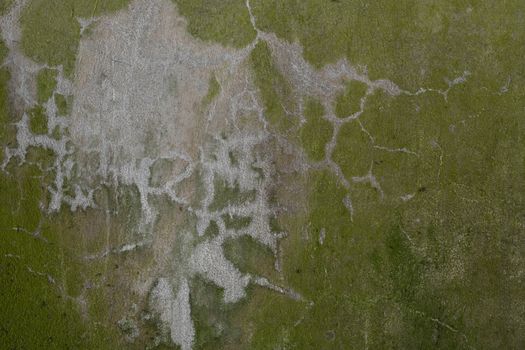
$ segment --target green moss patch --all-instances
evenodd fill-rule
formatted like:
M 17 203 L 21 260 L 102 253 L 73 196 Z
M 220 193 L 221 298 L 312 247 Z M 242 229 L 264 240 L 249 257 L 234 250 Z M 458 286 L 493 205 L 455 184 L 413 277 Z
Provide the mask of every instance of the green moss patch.
M 217 347 L 223 347 L 227 344 L 237 344 L 241 335 L 241 330 L 231 324 L 231 312 L 236 306 L 223 304 L 223 290 L 200 277 L 194 277 L 191 282 L 190 286 L 191 290 L 190 298 L 193 322 L 196 330 L 196 338 L 194 344 L 194 348 L 199 349 L 217 349 Z
M 0 63 L 1 65 L 7 56 L 9 51 L 4 41 L 0 37 Z
M 514 248 L 520 239 L 523 181 L 517 180 L 524 176 L 522 135 L 525 125 L 518 112 L 523 106 L 518 90 L 510 90 L 505 94 L 494 94 L 479 83 L 487 78 L 481 75 L 451 89 L 446 100 L 439 94 L 393 97 L 380 94 L 372 96 L 360 121 L 374 139 L 374 144 L 356 121 L 346 123 L 341 129 L 334 157 L 347 177 L 366 175 L 373 163 L 373 173 L 385 192 L 383 199 L 369 186 L 354 183 L 348 194 L 331 171 L 308 174 L 309 206 L 304 218 L 295 217 L 280 221 L 290 236 L 283 242 L 285 279 L 292 287 L 315 304 L 306 311 L 287 299 L 259 295 L 252 318 L 258 324 L 251 343 L 261 348 L 268 344 L 273 347 L 296 346 L 300 348 L 316 347 L 327 348 L 361 347 L 394 348 L 457 348 L 512 347 L 523 341 L 519 312 L 508 306 L 508 301 L 523 299 L 523 284 L 502 271 L 519 271 L 522 252 Z M 342 202 L 349 193 L 354 209 L 353 220 Z M 495 336 L 503 329 L 510 329 L 511 335 L 504 337 Z M 403 200 L 400 195 L 408 193 L 414 196 Z M 323 244 L 318 239 L 322 231 L 325 236 Z M 400 151 L 404 147 L 417 155 Z M 385 149 L 377 149 L 374 145 L 384 145 Z M 487 309 L 492 315 L 487 319 Z
M 59 94 L 55 94 L 55 103 L 57 107 L 58 115 L 62 116 L 66 116 L 70 114 L 71 113 L 72 105 L 72 96 L 66 96 Z
M 253 274 L 260 276 L 267 276 L 273 272 L 274 268 L 274 255 L 270 249 L 256 241 L 251 236 L 240 236 L 242 237 L 227 240 L 223 245 L 226 258 L 234 264 L 241 272 Z
M 518 0 L 495 6 L 491 1 L 483 1 L 473 4 L 463 1 L 421 1 L 384 2 L 311 0 L 302 1 L 290 0 L 252 0 L 251 4 L 260 30 L 272 32 L 290 41 L 298 40 L 303 46 L 306 59 L 318 66 L 334 62 L 346 56 L 353 64 L 364 64 L 373 78 L 388 78 L 405 87 L 415 89 L 420 86 L 429 85 L 446 88 L 444 77 L 451 79 L 473 64 L 492 64 L 497 71 L 515 70 L 515 63 L 524 52 L 525 33 L 519 30 L 523 25 L 521 15 L 525 5 Z M 486 50 L 487 46 L 493 48 L 489 54 Z
M 40 106 L 36 106 L 28 112 L 30 120 L 29 121 L 29 127 L 31 132 L 35 134 L 47 134 L 48 130 L 47 122 L 47 118 L 44 108 Z
M 342 118 L 348 117 L 357 112 L 360 111 L 361 98 L 365 96 L 368 86 L 360 81 L 352 80 L 346 84 L 346 88 L 344 92 L 340 94 L 336 98 L 335 113 L 337 117 Z
M 213 74 L 210 78 L 209 82 L 208 91 L 206 95 L 203 100 L 203 105 L 207 106 L 219 95 L 220 91 L 220 85 L 215 75 Z
M 207 41 L 214 41 L 228 46 L 237 47 L 243 47 L 247 45 L 255 39 L 256 33 L 251 24 L 248 11 L 243 0 L 227 0 L 223 1 L 211 0 L 172 0 L 177 4 L 180 14 L 184 16 L 188 19 L 188 29 L 189 33 L 200 39 Z
M 10 8 L 14 2 L 14 0 L 5 0 L 0 3 L 0 15 L 2 15 L 6 13 Z
M 353 120 L 343 125 L 340 130 L 337 139 L 337 143 L 333 153 L 332 158 L 341 168 L 346 178 L 349 179 L 354 176 L 365 176 L 368 172 L 372 163 L 372 145 L 369 137 L 361 128 L 357 120 Z
M 287 113 L 288 112 L 295 110 L 295 102 L 292 97 L 292 91 L 289 83 L 276 67 L 273 62 L 270 49 L 265 42 L 259 42 L 252 51 L 250 55 L 250 60 L 255 76 L 255 81 L 263 100 L 265 116 L 268 121 L 277 131 L 285 133 L 289 132 L 293 127 L 297 126 L 298 122 L 296 117 Z
M 52 69 L 48 69 L 44 68 L 45 69 L 40 70 L 37 76 L 37 99 L 40 104 L 45 103 L 52 95 L 56 87 L 57 83 L 56 79 L 57 75 L 57 71 Z
M 306 118 L 306 122 L 302 127 L 300 131 L 300 139 L 306 153 L 311 160 L 320 161 L 324 159 L 325 155 L 325 147 L 332 137 L 333 133 L 333 128 L 330 122 L 324 119 L 323 120 L 324 109 L 320 102 L 315 100 L 309 100 L 306 104 L 304 114 Z
M 5 68 L 0 68 L 0 144 L 5 145 L 8 143 L 12 143 L 16 142 L 14 138 L 16 134 L 16 131 L 11 123 L 13 121 L 11 117 L 9 105 L 9 99 L 8 84 L 10 77 L 9 71 Z M 3 159 L 3 151 L 0 151 L 1 156 Z
M 25 165 L 21 167 L 9 168 L 10 174 L 0 173 L 0 192 L 2 196 L 0 207 L 0 289 L 0 297 L 3 311 L 0 315 L 0 343 L 7 348 L 111 348 L 110 343 L 100 342 L 98 336 L 91 330 L 90 325 L 82 320 L 77 304 L 67 298 L 62 272 L 63 262 L 68 259 L 65 246 L 58 233 L 41 213 L 40 206 L 46 199 L 44 176 L 41 170 L 36 166 Z
M 239 230 L 245 228 L 250 225 L 252 221 L 251 217 L 234 216 L 226 214 L 223 217 L 224 223 L 226 228 L 228 229 Z
M 229 205 L 238 205 L 248 201 L 253 201 L 255 198 L 255 191 L 241 191 L 238 184 L 236 184 L 232 187 L 228 185 L 225 181 L 221 180 L 216 180 L 214 186 L 215 191 L 214 194 L 214 198 L 209 208 L 211 210 L 218 210 L 225 207 Z
M 50 169 L 54 165 L 55 155 L 52 150 L 40 147 L 34 147 L 32 146 L 27 149 L 26 161 L 31 163 L 38 164 L 44 169 Z
M 210 222 L 204 233 L 205 238 L 211 238 L 217 236 L 219 233 L 219 228 L 216 222 L 214 221 L 210 221 Z
M 21 19 L 22 33 L 22 39 L 21 46 L 25 54 L 37 61 L 53 66 L 62 65 L 67 76 L 73 73 L 80 37 L 80 26 L 76 17 L 87 18 L 118 10 L 122 8 L 130 1 L 126 0 L 92 1 L 86 0 L 63 1 L 59 0 L 33 0 L 23 10 Z

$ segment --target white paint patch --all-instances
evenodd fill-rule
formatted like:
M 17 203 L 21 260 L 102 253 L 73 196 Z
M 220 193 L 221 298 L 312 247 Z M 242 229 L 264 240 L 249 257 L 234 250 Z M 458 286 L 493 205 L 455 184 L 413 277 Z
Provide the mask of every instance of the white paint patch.
M 214 71 L 228 66 L 234 52 L 217 45 L 206 45 L 190 37 L 185 31 L 185 21 L 177 15 L 174 5 L 169 0 L 136 0 L 127 9 L 115 15 L 98 18 L 90 35 L 82 39 L 80 43 L 74 89 L 75 98 L 69 131 L 76 150 L 76 161 L 79 171 L 78 176 L 89 188 L 102 181 L 136 186 L 139 190 L 144 223 L 153 224 L 157 214 L 149 201 L 149 196 L 165 194 L 175 203 L 187 204 L 187 199 L 179 195 L 176 190 L 177 185 L 192 174 L 197 155 L 202 119 L 196 107 L 207 92 L 209 78 Z M 164 183 L 154 186 L 150 183 L 151 168 L 155 162 L 162 159 L 174 162 L 177 166 Z
M 160 315 L 161 321 L 169 326 L 171 338 L 174 342 L 180 346 L 182 350 L 191 350 L 195 335 L 195 331 L 191 317 L 190 300 L 189 302 L 190 292 L 187 280 L 183 279 L 176 296 L 173 292 L 172 286 L 166 278 L 160 278 L 156 286 L 152 291 L 151 300 L 151 304 L 155 307 L 155 311 Z

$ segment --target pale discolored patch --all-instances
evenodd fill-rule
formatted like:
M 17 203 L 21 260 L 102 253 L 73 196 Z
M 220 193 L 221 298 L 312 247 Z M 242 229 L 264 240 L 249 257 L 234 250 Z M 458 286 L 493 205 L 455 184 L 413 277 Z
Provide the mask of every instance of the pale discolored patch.
M 205 45 L 187 34 L 185 30 L 185 21 L 179 17 L 173 4 L 167 1 L 134 1 L 129 9 L 111 17 L 101 17 L 89 35 L 81 40 L 78 57 L 74 91 L 75 98 L 69 131 L 77 153 L 77 161 L 81 172 L 77 175 L 91 185 L 99 179 L 137 185 L 140 192 L 145 221 L 151 223 L 156 216 L 148 202 L 148 195 L 167 194 L 173 200 L 180 203 L 186 202 L 175 191 L 176 185 L 191 174 L 202 135 L 202 118 L 197 106 L 207 93 L 210 74 L 227 65 L 232 56 L 232 52 L 217 45 Z M 150 184 L 151 166 L 160 159 L 176 164 L 170 176 L 162 176 L 162 183 Z

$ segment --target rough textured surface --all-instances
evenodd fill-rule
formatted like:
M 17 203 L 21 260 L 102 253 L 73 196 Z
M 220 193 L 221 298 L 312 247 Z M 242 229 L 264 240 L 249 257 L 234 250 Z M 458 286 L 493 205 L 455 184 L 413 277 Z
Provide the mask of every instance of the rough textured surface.
M 525 48 L 525 7 L 521 1 L 431 1 L 227 0 L 141 0 L 75 1 L 11 0 L 0 2 L 0 312 L 0 344 L 6 348 L 153 349 L 431 349 L 520 349 L 525 343 L 524 233 L 525 191 L 525 82 L 521 61 Z

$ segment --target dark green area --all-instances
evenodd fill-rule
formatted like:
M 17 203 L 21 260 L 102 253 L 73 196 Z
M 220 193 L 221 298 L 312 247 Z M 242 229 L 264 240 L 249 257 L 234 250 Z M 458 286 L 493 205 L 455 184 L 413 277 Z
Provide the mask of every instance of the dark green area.
M 155 161 L 152 165 L 150 169 L 151 172 L 149 181 L 151 186 L 158 187 L 162 187 L 170 178 L 175 171 L 177 171 L 175 162 L 173 160 L 160 158 Z
M 48 101 L 48 100 L 52 95 L 56 87 L 57 83 L 56 79 L 57 77 L 57 71 L 52 69 L 48 69 L 44 68 L 45 69 L 40 70 L 37 76 L 37 95 L 38 103 L 42 104 Z
M 269 2 L 255 3 L 259 26 L 267 26 L 289 38 L 298 38 L 305 46 L 306 58 L 319 65 L 347 56 L 355 63 L 366 64 L 373 78 L 386 77 L 413 89 L 423 86 L 446 90 L 453 78 L 463 75 L 467 80 L 452 86 L 446 95 L 431 91 L 414 96 L 391 96 L 379 91 L 368 97 L 363 115 L 341 127 L 333 157 L 348 180 L 372 172 L 384 193 L 384 198 L 367 182 L 353 183 L 349 192 L 354 208 L 353 222 L 343 203 L 346 192 L 332 172 L 308 174 L 309 208 L 304 219 L 291 215 L 279 221 L 290 234 L 283 247 L 285 281 L 314 304 L 310 307 L 279 296 L 261 293 L 254 296 L 252 314 L 242 320 L 258 324 L 250 343 L 253 348 L 344 348 L 417 349 L 520 348 L 524 342 L 523 309 L 517 306 L 524 297 L 523 280 L 518 278 L 524 259 L 523 228 L 525 161 L 524 80 L 516 61 L 524 46 L 516 47 L 512 40 L 524 41 L 518 14 L 523 12 L 517 1 L 495 6 L 494 12 L 488 11 L 489 2 L 472 4 L 472 11 L 448 12 L 466 5 L 436 2 L 406 6 L 407 2 L 362 6 L 364 13 L 382 8 L 384 20 L 379 27 L 396 22 L 397 28 L 377 34 L 377 26 L 364 30 L 364 22 L 370 23 L 370 17 L 354 18 L 355 23 L 363 22 L 363 31 L 341 23 L 341 17 L 359 16 L 341 10 L 337 14 L 330 9 L 358 6 L 359 2 Z M 416 26 L 431 27 L 432 39 L 424 29 L 389 40 L 383 39 Z M 356 98 L 347 106 L 340 116 L 356 110 L 358 103 Z M 510 25 L 499 29 L 494 25 L 506 18 Z M 335 40 L 319 40 L 311 31 L 330 37 Z M 326 237 L 322 246 L 317 239 L 323 229 Z M 423 18 L 416 21 L 411 17 L 416 9 Z M 370 45 L 366 49 L 353 51 L 354 45 Z M 395 8 L 406 8 L 406 16 L 396 12 Z M 347 32 L 348 36 L 338 37 L 333 31 Z M 329 56 L 341 49 L 341 56 Z M 513 13 L 506 16 L 505 6 Z
M 11 6 L 14 2 L 14 0 L 2 0 L 4 1 L 0 2 L 0 15 L 2 15 L 6 13 L 10 8 Z
M 21 46 L 25 54 L 37 61 L 53 66 L 62 65 L 66 76 L 70 76 L 73 72 L 80 38 L 80 26 L 76 17 L 88 18 L 106 13 L 113 12 L 122 8 L 130 1 L 126 0 L 102 0 L 98 1 L 86 0 L 74 0 L 70 1 L 54 0 L 32 0 L 23 10 L 21 19 L 22 33 L 22 39 Z
M 283 230 L 276 217 L 275 216 L 271 216 L 273 217 L 270 217 L 269 222 L 270 228 L 272 232 L 277 233 L 283 232 Z
M 338 95 L 336 99 L 335 112 L 336 116 L 340 118 L 348 117 L 357 112 L 360 111 L 361 98 L 365 96 L 367 89 L 367 85 L 361 82 L 354 80 L 352 80 L 346 84 L 346 88 L 344 92 Z
M 239 164 L 238 158 L 236 154 L 237 153 L 233 151 L 229 151 L 228 154 L 229 159 L 232 166 L 238 166 Z
M 210 78 L 209 82 L 208 91 L 206 95 L 203 100 L 203 105 L 207 106 L 219 95 L 221 87 L 215 75 L 213 74 Z
M 404 87 L 412 89 L 426 85 L 446 87 L 443 77 L 451 79 L 473 65 L 495 65 L 504 79 L 512 69 L 516 75 L 520 69 L 515 63 L 519 61 L 524 47 L 525 33 L 522 29 L 525 4 L 518 0 L 495 3 L 491 1 L 436 0 L 428 1 L 407 0 L 394 2 L 382 1 L 371 2 L 364 0 L 352 1 L 312 0 L 251 0 L 258 27 L 262 30 L 276 33 L 280 37 L 291 41 L 299 40 L 303 47 L 305 58 L 317 66 L 335 62 L 345 56 L 354 64 L 366 65 L 372 78 L 386 78 L 394 81 Z
M 349 179 L 355 176 L 365 176 L 368 172 L 372 164 L 372 153 L 373 151 L 371 141 L 369 137 L 361 128 L 358 120 L 352 120 L 352 121 L 345 123 L 340 129 L 337 139 L 337 143 L 333 153 L 332 158 L 341 168 L 346 178 Z
M 424 348 L 519 348 L 524 341 L 523 310 L 516 307 L 524 297 L 523 280 L 513 277 L 520 273 L 525 250 L 522 240 L 525 184 L 521 179 L 525 178 L 525 124 L 521 115 L 525 107 L 521 85 L 513 82 L 502 92 L 500 85 L 488 83 L 499 79 L 493 71 L 480 71 L 469 76 L 467 82 L 452 87 L 447 97 L 431 92 L 417 96 L 389 96 L 380 92 L 370 96 L 365 111 L 359 120 L 348 122 L 341 128 L 333 158 L 341 167 L 346 178 L 366 175 L 370 169 L 384 192 L 384 198 L 366 182 L 353 184 L 350 194 L 354 208 L 353 222 L 343 202 L 346 192 L 336 177 L 329 172 L 311 174 L 309 178 L 310 207 L 305 221 L 289 218 L 285 230 L 292 233 L 284 247 L 286 281 L 315 304 L 310 310 L 283 298 L 263 296 L 258 300 L 260 313 L 253 317 L 259 326 L 253 339 L 256 348 L 294 346 L 301 348 Z M 323 229 L 327 237 L 321 246 L 317 239 Z M 400 196 L 412 193 L 413 198 L 404 203 Z M 303 240 L 304 228 L 308 229 L 310 240 Z
M 194 349 L 215 349 L 223 347 L 227 344 L 238 344 L 242 331 L 231 323 L 231 311 L 239 306 L 224 304 L 223 299 L 223 290 L 217 287 L 213 284 L 199 277 L 194 277 L 191 282 L 191 292 L 190 297 L 192 317 L 196 331 L 196 338 L 194 342 Z
M 211 238 L 217 236 L 219 233 L 219 228 L 216 222 L 214 221 L 210 221 L 210 222 L 204 233 L 204 236 L 207 238 Z
M 253 348 L 293 346 L 300 348 L 316 347 L 323 348 L 425 348 L 514 348 L 523 342 L 523 328 L 517 321 L 521 314 L 507 303 L 523 299 L 523 283 L 502 272 L 506 269 L 518 270 L 519 263 L 511 261 L 510 255 L 523 253 L 523 246 L 516 251 L 519 238 L 517 228 L 518 221 L 506 222 L 520 207 L 515 207 L 504 217 L 495 217 L 490 207 L 475 209 L 452 194 L 438 194 L 432 199 L 425 198 L 407 207 L 386 205 L 377 199 L 377 194 L 370 191 L 362 191 L 354 196 L 355 203 L 362 205 L 369 203 L 368 211 L 350 221 L 350 215 L 342 203 L 345 192 L 330 173 L 317 173 L 311 178 L 310 212 L 306 226 L 313 239 L 305 242 L 298 231 L 285 243 L 285 275 L 291 286 L 314 304 L 310 307 L 279 296 L 267 295 L 260 296 L 251 319 L 257 322 L 257 330 L 252 340 Z M 316 238 L 322 229 L 326 229 L 326 238 L 322 246 Z M 420 224 L 415 218 L 426 218 Z M 504 232 L 515 232 L 503 237 Z
M 255 198 L 255 191 L 241 191 L 237 183 L 232 187 L 224 181 L 219 179 L 215 181 L 214 188 L 215 190 L 213 202 L 210 204 L 209 209 L 213 211 L 226 207 L 229 205 L 239 205 L 246 202 L 253 201 Z
M 255 75 L 255 79 L 264 105 L 265 116 L 271 126 L 281 133 L 289 133 L 291 129 L 298 125 L 298 120 L 296 116 L 290 115 L 295 109 L 295 102 L 292 96 L 292 90 L 288 82 L 275 65 L 272 58 L 271 52 L 268 46 L 265 42 L 259 42 L 252 51 L 250 55 L 250 62 Z
M 0 37 L 0 65 L 1 65 L 7 56 L 9 51 L 4 41 Z
M 4 152 L 3 150 L 5 146 L 10 145 L 17 141 L 15 139 L 16 131 L 14 125 L 12 124 L 13 120 L 10 111 L 8 84 L 10 77 L 9 69 L 4 68 L 0 68 L 0 145 L 2 146 L 2 150 L 0 152 L 0 160 L 4 161 L 3 160 L 4 156 Z
M 245 228 L 250 225 L 252 221 L 251 217 L 234 216 L 226 214 L 223 217 L 224 223 L 226 228 L 228 229 L 239 230 Z
M 72 96 L 66 96 L 59 94 L 55 94 L 55 103 L 57 107 L 57 111 L 59 116 L 66 116 L 70 114 L 71 113 L 72 103 Z
M 2 244 L 0 260 L 0 276 L 3 286 L 0 291 L 3 306 L 0 318 L 0 342 L 9 348 L 76 348 L 93 346 L 90 339 L 78 337 L 86 332 L 86 328 L 83 324 L 77 311 L 70 301 L 64 300 L 56 285 L 47 276 L 50 265 L 57 264 L 57 260 L 60 256 L 58 250 L 47 247 L 44 243 L 33 238 L 24 233 L 18 232 L 8 233 L 4 231 L 2 235 Z M 7 253 L 13 251 L 19 252 L 20 254 Z
M 261 276 L 265 276 L 274 269 L 274 255 L 270 248 L 261 244 L 248 235 L 244 235 L 234 239 L 229 239 L 223 244 L 225 257 L 234 264 L 241 272 Z
M 54 174 L 50 167 L 54 161 L 54 153 L 42 148 L 28 147 L 25 164 L 21 166 L 15 158 L 8 165 L 5 172 L 0 172 L 0 192 L 2 196 L 0 207 L 0 298 L 2 302 L 2 311 L 0 315 L 0 344 L 7 349 L 112 349 L 124 347 L 116 325 L 118 320 L 108 312 L 110 307 L 119 315 L 130 308 L 130 302 L 139 302 L 128 295 L 128 300 L 116 296 L 110 304 L 108 295 L 121 293 L 115 288 L 126 273 L 122 258 L 110 255 L 103 259 L 87 259 L 83 257 L 99 254 L 111 245 L 117 247 L 122 245 L 122 230 L 127 234 L 131 228 L 122 224 L 121 217 L 113 215 L 108 228 L 102 214 L 95 211 L 71 213 L 68 208 L 56 214 L 43 213 L 42 208 L 48 205 L 50 197 L 47 188 L 54 182 Z M 110 204 L 128 220 L 138 214 L 126 209 L 126 205 L 137 208 L 136 196 L 115 195 L 116 203 Z M 10 143 L 11 129 L 6 127 L 7 135 L 2 135 L 2 142 Z M 134 255 L 133 262 L 146 266 L 140 255 Z M 144 348 L 145 343 L 141 340 L 130 348 Z M 2 114 L 10 121 L 10 113 L 1 109 Z M 97 203 L 104 206 L 109 201 L 102 201 Z M 137 222 L 130 222 L 130 226 L 135 227 Z M 112 232 L 111 237 L 106 237 L 107 232 Z M 1 104 L 6 110 L 9 104 Z M 112 274 L 115 269 L 120 274 Z M 97 199 L 105 197 L 98 194 Z M 123 264 L 119 271 L 118 264 Z
M 45 218 L 40 209 L 41 202 L 46 201 L 45 174 L 36 166 L 26 165 L 22 167 L 8 167 L 9 174 L 1 173 L 0 191 L 2 195 L 2 203 L 0 207 L 0 296 L 2 302 L 2 311 L 0 315 L 0 343 L 7 349 L 33 349 L 40 348 L 53 349 L 92 348 L 107 349 L 114 348 L 115 342 L 104 329 L 93 329 L 91 323 L 85 323 L 80 314 L 78 305 L 68 298 L 64 292 L 67 285 L 64 279 L 65 262 L 73 268 L 69 253 L 75 247 L 67 245 L 53 223 L 54 218 Z
M 255 39 L 256 33 L 250 22 L 249 13 L 243 0 L 172 0 L 177 4 L 180 14 L 188 19 L 188 32 L 196 37 L 206 41 L 213 41 L 225 45 L 239 48 L 247 45 Z
M 49 170 L 53 167 L 55 158 L 55 154 L 52 150 L 41 147 L 36 147 L 32 146 L 28 147 L 26 155 L 26 161 L 29 163 L 38 164 L 44 171 Z M 50 173 L 51 174 L 43 174 L 44 181 L 50 175 L 54 175 Z
M 33 107 L 28 113 L 29 117 L 29 127 L 31 132 L 35 134 L 47 134 L 48 130 L 47 121 L 47 117 L 44 108 L 40 106 Z
M 311 99 L 307 101 L 304 112 L 306 122 L 302 127 L 300 131 L 300 136 L 301 142 L 309 158 L 315 161 L 320 161 L 324 159 L 325 155 L 325 147 L 332 137 L 333 133 L 333 128 L 330 122 L 324 119 L 323 120 L 324 109 L 320 102 L 316 100 Z

